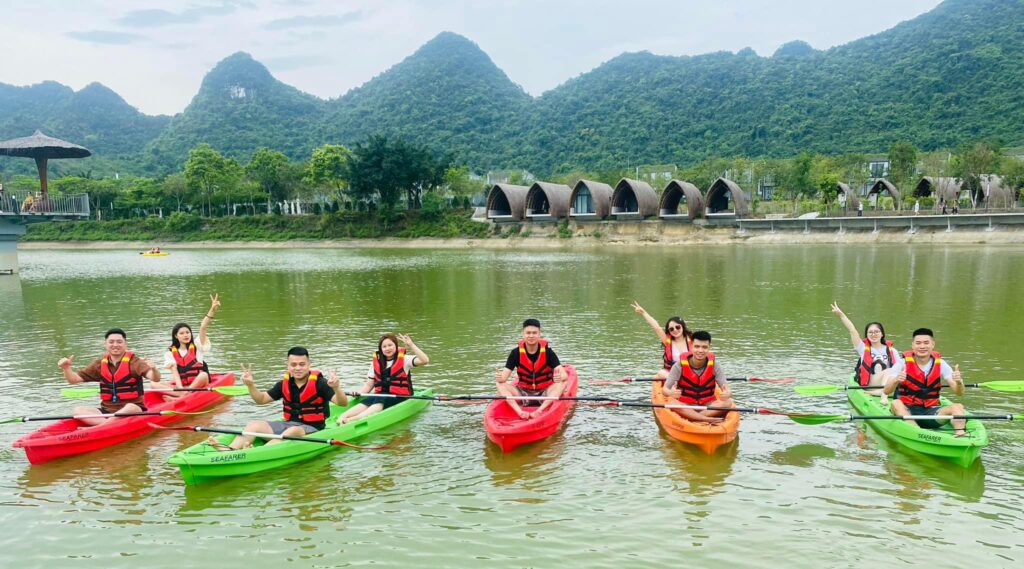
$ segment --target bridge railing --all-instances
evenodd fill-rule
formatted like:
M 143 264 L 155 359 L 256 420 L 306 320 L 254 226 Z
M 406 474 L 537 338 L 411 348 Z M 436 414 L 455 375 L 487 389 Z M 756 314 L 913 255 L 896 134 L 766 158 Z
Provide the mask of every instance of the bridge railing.
M 88 217 L 90 213 L 90 205 L 88 194 L 43 195 L 38 192 L 13 192 L 5 190 L 0 193 L 0 216 L 18 216 L 27 217 L 36 215 L 56 217 Z

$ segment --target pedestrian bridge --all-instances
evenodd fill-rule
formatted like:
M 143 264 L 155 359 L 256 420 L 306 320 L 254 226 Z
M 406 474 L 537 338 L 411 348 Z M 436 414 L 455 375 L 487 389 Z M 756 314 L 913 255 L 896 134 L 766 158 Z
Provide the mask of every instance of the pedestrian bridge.
M 17 237 L 25 233 L 27 224 L 58 220 L 81 220 L 88 219 L 90 215 L 90 204 L 88 194 L 72 194 L 56 196 L 34 192 L 10 192 L 5 190 L 0 192 L 0 274 L 12 274 L 18 272 L 17 249 Z

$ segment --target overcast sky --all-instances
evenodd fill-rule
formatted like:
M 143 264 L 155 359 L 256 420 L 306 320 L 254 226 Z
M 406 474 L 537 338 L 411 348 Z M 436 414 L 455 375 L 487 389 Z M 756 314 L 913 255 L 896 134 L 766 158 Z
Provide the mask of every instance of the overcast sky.
M 322 98 L 335 98 L 393 66 L 443 30 L 460 33 L 478 44 L 511 79 L 535 96 L 623 52 L 645 50 L 664 55 L 690 55 L 749 47 L 766 57 L 782 44 L 798 38 L 821 50 L 882 31 L 934 8 L 941 0 L 477 0 L 75 0 L 0 0 L 0 37 L 6 56 L 0 64 L 0 82 L 24 86 L 51 79 L 78 89 L 95 80 L 111 88 L 148 115 L 180 113 L 196 93 L 203 76 L 221 59 L 237 51 L 248 51 L 282 81 Z

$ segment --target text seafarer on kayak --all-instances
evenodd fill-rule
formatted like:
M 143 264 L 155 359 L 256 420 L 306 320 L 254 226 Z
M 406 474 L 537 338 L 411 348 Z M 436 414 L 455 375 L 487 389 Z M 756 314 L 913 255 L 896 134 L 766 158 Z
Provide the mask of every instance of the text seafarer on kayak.
M 504 367 L 496 370 L 497 394 L 507 397 L 534 396 L 560 397 L 564 390 L 566 373 L 554 351 L 550 347 L 548 341 L 542 338 L 541 325 L 538 319 L 528 318 L 522 324 L 522 338 L 509 354 Z M 537 409 L 528 413 L 513 398 L 506 401 L 521 419 L 534 418 L 551 404 L 550 400 L 543 401 Z M 508 380 L 514 370 L 517 374 L 517 383 L 511 385 Z

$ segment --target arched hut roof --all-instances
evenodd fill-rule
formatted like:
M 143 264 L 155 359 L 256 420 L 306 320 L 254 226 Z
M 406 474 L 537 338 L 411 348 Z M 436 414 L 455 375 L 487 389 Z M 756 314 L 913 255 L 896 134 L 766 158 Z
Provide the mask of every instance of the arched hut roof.
M 868 197 L 874 194 L 879 194 L 884 191 L 889 193 L 893 199 L 894 205 L 894 209 L 899 210 L 900 208 L 900 193 L 896 187 L 886 179 L 882 178 L 877 180 L 868 193 Z
M 941 200 L 951 204 L 957 200 L 962 187 L 962 182 L 959 178 L 949 177 L 933 177 L 927 176 L 922 178 L 915 187 L 913 195 L 922 197 L 934 195 L 936 199 L 936 205 Z
M 980 180 L 981 190 L 980 202 L 986 207 L 999 208 L 1010 208 L 1015 200 L 1015 192 L 1003 185 L 1001 177 L 993 174 L 982 175 Z
M 731 197 L 733 212 L 737 218 L 749 217 L 750 213 L 746 196 L 741 188 L 734 182 L 721 176 L 711 184 L 705 195 L 704 203 L 706 210 L 709 210 L 716 199 L 720 199 L 721 195 L 727 193 Z
M 611 203 L 614 190 L 610 185 L 594 181 L 581 179 L 575 185 L 570 196 L 570 215 L 575 216 L 592 215 L 599 219 L 606 217 L 611 213 Z M 593 212 L 586 212 L 572 211 L 577 200 L 577 196 L 584 190 L 590 193 Z
M 567 185 L 544 182 L 535 182 L 529 189 L 526 196 L 526 216 L 550 216 L 554 218 L 568 217 L 570 198 L 572 191 Z
M 840 182 L 837 185 L 837 193 L 846 196 L 846 206 L 850 209 L 857 209 L 860 203 L 860 199 L 856 192 L 851 189 L 848 184 Z
M 510 218 L 514 220 L 523 220 L 525 213 L 526 196 L 529 190 L 526 186 L 507 184 L 496 184 L 489 190 L 487 201 L 487 219 L 502 218 Z
M 617 184 L 612 196 L 612 215 L 637 215 L 644 217 L 657 215 L 659 200 L 657 193 L 650 185 L 642 181 L 623 178 Z
M 672 179 L 662 192 L 659 207 L 659 216 L 679 215 L 679 204 L 684 201 L 687 207 L 688 218 L 692 220 L 704 214 L 704 203 L 702 194 L 696 186 L 689 182 Z

